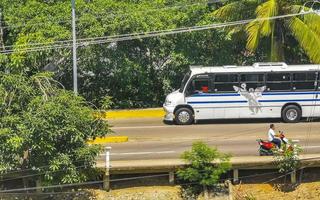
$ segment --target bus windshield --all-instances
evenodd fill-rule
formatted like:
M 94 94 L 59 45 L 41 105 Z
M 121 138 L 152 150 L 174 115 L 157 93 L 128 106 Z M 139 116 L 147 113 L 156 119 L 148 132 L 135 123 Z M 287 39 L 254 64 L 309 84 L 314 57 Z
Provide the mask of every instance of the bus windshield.
M 190 77 L 191 73 L 191 71 L 189 71 L 184 77 L 181 84 L 179 91 L 180 92 L 182 93 L 185 86 Z

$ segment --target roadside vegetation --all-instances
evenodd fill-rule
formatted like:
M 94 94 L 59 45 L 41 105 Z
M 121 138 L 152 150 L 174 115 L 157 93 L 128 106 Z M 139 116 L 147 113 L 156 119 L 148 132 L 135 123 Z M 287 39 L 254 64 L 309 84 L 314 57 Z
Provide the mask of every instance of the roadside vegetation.
M 37 180 L 39 186 L 68 183 L 82 182 L 89 179 L 94 173 L 94 166 L 97 156 L 100 152 L 100 146 L 96 145 L 88 145 L 86 141 L 95 137 L 106 135 L 110 131 L 106 122 L 94 116 L 94 109 L 88 106 L 84 98 L 74 95 L 73 93 L 63 89 L 59 83 L 52 79 L 51 75 L 46 73 L 34 75 L 30 77 L 19 75 L 0 73 L 0 181 L 0 185 L 11 183 L 15 188 L 19 188 L 35 186 Z
M 192 144 L 192 149 L 183 153 L 181 157 L 183 159 L 189 164 L 186 168 L 180 169 L 177 173 L 179 179 L 183 180 L 182 184 L 185 186 L 182 193 L 184 199 L 197 199 L 197 196 L 202 192 L 204 199 L 209 199 L 209 196 L 212 196 L 214 191 L 217 192 L 221 187 L 221 183 L 219 186 L 219 181 L 222 175 L 228 171 L 231 167 L 230 160 L 230 155 L 219 152 L 216 148 L 211 148 L 206 144 L 202 142 L 196 142 Z
M 72 55 L 69 44 L 71 37 L 71 0 L 0 0 L 0 187 L 4 190 L 13 187 L 20 188 L 82 182 L 96 179 L 94 164 L 102 148 L 97 145 L 88 145 L 86 141 L 110 133 L 108 123 L 98 117 L 99 107 L 104 111 L 111 108 L 137 108 L 161 106 L 167 93 L 179 88 L 182 77 L 188 70 L 190 65 L 250 65 L 256 62 L 279 61 L 293 64 L 320 63 L 320 16 L 314 14 L 273 21 L 253 22 L 246 25 L 146 38 L 142 38 L 125 41 L 110 41 L 105 38 L 92 45 L 83 42 L 78 45 L 79 95 L 72 94 Z M 210 3 L 206 0 L 191 1 L 187 0 L 76 0 L 77 28 L 77 39 L 84 39 L 165 30 L 241 20 L 268 17 L 295 13 L 310 9 L 301 7 L 307 0 L 249 0 L 239 1 L 233 0 Z M 201 194 L 206 198 L 219 187 L 218 181 L 230 168 L 229 155 L 223 154 L 201 142 L 196 142 L 190 151 L 185 152 L 182 157 L 189 165 L 184 169 L 179 170 L 178 177 L 183 184 L 184 198 L 195 198 Z M 280 171 L 285 174 L 298 168 L 297 156 L 291 152 L 286 152 L 276 157 Z
M 300 176 L 304 175 L 303 174 L 303 168 L 301 168 L 300 162 L 299 155 L 302 151 L 302 148 L 297 144 L 292 143 L 292 141 L 289 141 L 288 144 L 283 144 L 281 150 L 282 148 L 282 151 L 276 150 L 278 151 L 274 151 L 274 154 L 275 164 L 277 167 L 280 174 L 283 174 L 278 178 L 283 178 L 283 182 L 279 183 L 276 187 L 281 191 L 294 191 L 296 187 L 301 183 L 297 182 L 302 180 L 296 180 L 297 178 L 297 173 L 300 172 Z M 295 183 L 291 183 L 292 180 L 287 181 L 287 177 L 291 177 L 290 176 L 295 179 Z
M 313 15 L 303 16 L 274 21 L 254 22 L 247 25 L 185 33 L 156 37 L 91 45 L 82 44 L 78 49 L 79 83 L 80 94 L 88 101 L 98 105 L 105 96 L 111 96 L 114 102 L 113 108 L 130 108 L 153 107 L 162 105 L 166 94 L 179 87 L 182 77 L 191 65 L 250 65 L 255 62 L 276 61 L 283 61 L 289 64 L 319 63 L 320 58 L 318 49 L 320 48 L 319 35 L 319 15 Z M 196 26 L 231 21 L 296 13 L 300 12 L 305 1 L 295 0 L 236 1 L 232 0 L 209 4 L 203 0 L 192 1 L 188 0 L 141 0 L 137 1 L 99 0 L 92 1 L 84 0 L 76 0 L 77 28 L 77 38 L 81 39 L 132 33 L 137 33 Z M 61 48 L 47 49 L 55 41 L 58 46 L 66 43 L 57 41 L 71 40 L 71 3 L 67 0 L 52 1 L 26 0 L 1 0 L 0 5 L 0 51 L 8 54 L 0 53 L 0 71 L 20 74 L 24 74 L 29 77 L 43 71 L 49 71 L 54 72 L 54 79 L 62 83 L 66 89 L 72 89 L 72 56 L 69 48 Z M 30 51 L 36 47 L 30 43 L 42 43 L 40 51 Z

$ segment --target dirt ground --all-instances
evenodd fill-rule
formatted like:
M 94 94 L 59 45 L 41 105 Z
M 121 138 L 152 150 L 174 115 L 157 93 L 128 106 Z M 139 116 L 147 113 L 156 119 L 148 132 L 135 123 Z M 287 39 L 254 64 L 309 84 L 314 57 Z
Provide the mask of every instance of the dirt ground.
M 262 184 L 250 184 L 238 185 L 233 188 L 233 194 L 235 200 L 268 200 L 272 199 L 283 200 L 320 200 L 320 182 L 312 182 L 310 183 L 304 183 L 291 190 L 287 188 L 285 189 L 281 189 L 282 185 Z M 286 189 L 288 191 L 282 191 Z
M 265 184 L 245 184 L 234 186 L 233 190 L 233 194 L 234 200 L 268 200 L 272 199 L 283 200 L 320 200 L 320 182 L 312 182 L 310 183 L 304 183 L 293 188 L 292 187 L 284 189 L 281 185 Z M 94 200 L 106 200 L 104 199 L 113 200 L 182 200 L 180 193 L 181 191 L 179 186 L 150 186 L 148 187 L 136 187 L 124 189 L 119 189 L 108 192 L 101 190 L 93 190 L 92 193 L 95 197 Z M 221 198 L 212 198 L 212 200 L 219 199 L 223 199 Z M 199 200 L 203 198 L 198 197 Z
M 23 200 L 27 199 L 46 200 L 54 200 L 58 199 L 65 200 L 184 200 L 181 196 L 181 186 L 143 186 L 141 187 L 135 187 L 120 189 L 116 189 L 109 192 L 99 189 L 87 189 L 79 191 L 78 194 L 68 195 L 57 195 L 52 196 L 42 195 L 41 196 L 35 195 L 0 195 L 0 200 Z M 308 183 L 304 183 L 286 192 L 280 186 L 282 185 L 264 184 L 244 184 L 233 186 L 233 200 L 270 200 L 274 199 L 279 200 L 320 200 L 320 182 L 312 182 Z M 223 196 L 208 198 L 211 200 L 229 200 L 228 195 Z M 200 194 L 197 198 L 197 200 L 204 200 L 203 195 Z
M 91 193 L 93 197 L 94 200 L 107 200 L 105 199 L 112 200 L 184 200 L 181 196 L 181 187 L 179 186 L 150 186 L 146 187 L 136 187 L 124 189 L 119 189 L 108 192 L 106 192 L 102 190 L 92 190 Z M 224 196 L 220 196 L 218 197 L 210 198 L 210 200 L 228 200 L 228 198 Z M 201 193 L 196 200 L 204 200 L 203 196 Z
M 93 193 L 95 197 L 96 200 L 107 200 L 105 199 L 112 200 L 183 200 L 180 196 L 180 187 L 166 186 L 156 186 L 152 187 L 148 186 L 150 187 L 136 187 L 124 189 L 119 189 L 108 192 L 106 192 L 102 190 L 94 190 Z

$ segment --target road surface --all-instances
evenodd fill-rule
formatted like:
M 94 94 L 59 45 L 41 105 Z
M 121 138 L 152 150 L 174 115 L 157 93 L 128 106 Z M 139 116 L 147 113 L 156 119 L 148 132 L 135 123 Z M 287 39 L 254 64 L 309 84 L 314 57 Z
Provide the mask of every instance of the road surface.
M 262 120 L 242 120 L 206 121 L 198 124 L 187 126 L 167 125 L 163 123 L 161 119 L 157 118 L 148 119 L 146 118 L 139 119 L 113 120 L 108 122 L 112 125 L 113 135 L 124 135 L 129 137 L 129 142 L 123 143 L 118 143 L 107 145 L 112 147 L 111 156 L 111 160 L 131 160 L 179 158 L 182 152 L 191 148 L 192 143 L 196 141 L 204 141 L 209 145 L 217 148 L 223 152 L 232 154 L 234 156 L 245 156 L 258 155 L 258 145 L 255 139 L 267 139 L 267 133 L 270 122 L 276 124 L 276 129 L 284 131 L 286 138 L 300 140 L 299 144 L 303 147 L 303 154 L 320 153 L 320 122 L 303 122 L 295 124 L 289 124 L 278 121 Z

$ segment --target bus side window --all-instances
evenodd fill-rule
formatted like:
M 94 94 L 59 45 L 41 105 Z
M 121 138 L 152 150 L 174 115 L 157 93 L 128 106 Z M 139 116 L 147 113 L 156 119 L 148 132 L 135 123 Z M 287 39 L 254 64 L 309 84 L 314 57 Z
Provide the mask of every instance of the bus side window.
M 265 86 L 264 78 L 265 80 L 264 74 L 241 74 L 240 77 L 240 83 L 246 83 L 246 87 L 247 89 L 251 88 L 255 89 L 259 87 Z
M 314 72 L 297 72 L 293 73 L 293 90 L 312 90 L 316 89 L 316 80 L 317 74 Z
M 210 85 L 210 81 L 209 76 L 205 75 L 200 75 L 196 77 L 195 77 L 188 86 L 187 91 L 187 96 L 189 96 L 195 94 L 207 93 L 211 92 Z
M 238 74 L 215 74 L 214 83 L 214 91 L 217 92 L 221 92 L 219 93 L 226 92 L 235 92 L 233 86 L 238 86 L 239 84 L 239 78 Z
M 267 76 L 266 84 L 267 86 L 267 91 L 291 91 L 291 77 L 290 73 L 279 73 L 276 72 L 272 73 L 268 73 Z

